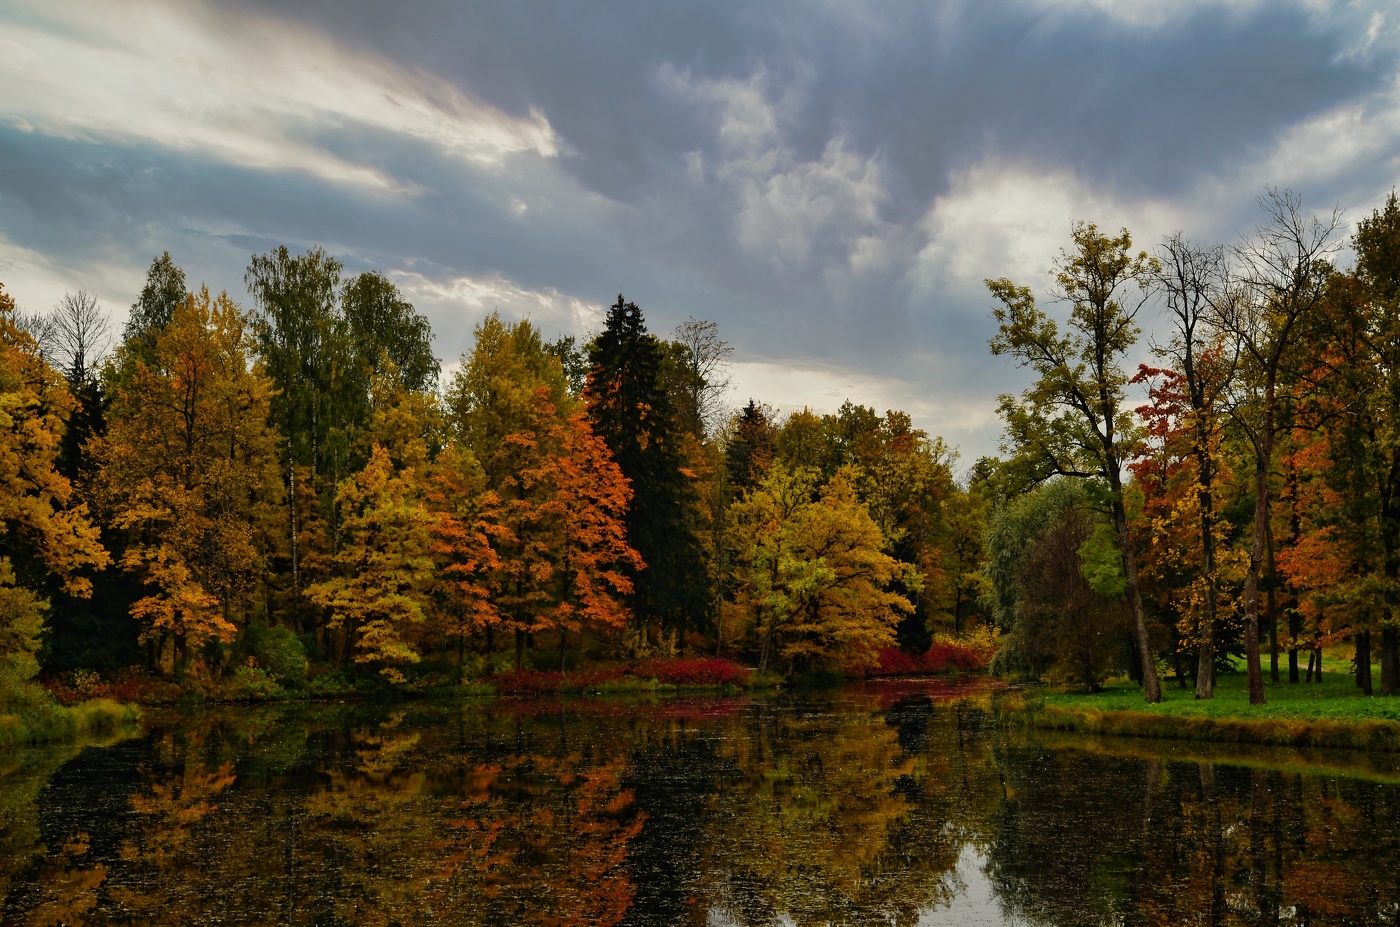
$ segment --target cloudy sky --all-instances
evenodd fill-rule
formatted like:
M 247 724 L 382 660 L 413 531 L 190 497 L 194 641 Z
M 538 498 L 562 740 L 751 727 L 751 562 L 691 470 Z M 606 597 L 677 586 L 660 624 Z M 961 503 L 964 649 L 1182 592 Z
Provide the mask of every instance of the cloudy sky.
M 469 345 L 473 325 L 493 307 L 554 332 L 588 333 L 620 291 L 641 305 L 653 330 L 664 335 L 688 317 L 714 320 L 734 349 L 734 400 L 831 410 L 845 400 L 904 410 L 972 458 L 996 449 L 995 395 L 1022 382 L 1020 373 L 985 351 L 993 328 L 983 278 L 1006 276 L 1044 290 L 1047 269 L 1077 218 L 1128 229 L 1146 246 L 1178 228 L 1203 241 L 1230 241 L 1253 227 L 1265 183 L 1295 189 L 1318 211 L 1340 204 L 1351 221 L 1373 209 L 1400 178 L 1400 13 L 1389 3 L 1264 0 L 948 0 L 941 2 L 472 3 L 461 0 L 200 2 L 7 0 L 0 7 L 0 280 L 28 311 L 47 309 L 67 290 L 87 289 L 122 319 L 154 255 L 167 249 L 191 276 L 246 302 L 242 275 L 252 252 L 320 244 L 355 270 L 385 271 L 433 321 L 438 353 L 450 363 Z

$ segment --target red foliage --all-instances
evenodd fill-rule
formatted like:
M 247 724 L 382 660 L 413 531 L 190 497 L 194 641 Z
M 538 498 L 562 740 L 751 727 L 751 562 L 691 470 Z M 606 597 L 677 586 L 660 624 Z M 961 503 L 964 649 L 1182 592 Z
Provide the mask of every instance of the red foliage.
M 664 684 L 683 686 L 719 686 L 728 685 L 743 686 L 749 683 L 750 675 L 747 669 L 732 662 L 719 658 L 703 658 L 699 659 L 649 660 L 632 668 L 630 674 L 643 678 L 653 678 Z
M 42 683 L 60 704 L 67 706 L 92 699 L 105 698 L 121 703 L 160 704 L 175 702 L 181 692 L 177 683 L 141 674 L 124 671 L 113 679 L 99 681 L 93 673 L 90 681 L 80 686 L 75 686 L 71 677 L 66 679 L 54 677 L 43 679 Z
M 886 648 L 880 652 L 878 666 L 867 675 L 878 677 L 980 671 L 988 666 L 989 656 L 973 646 L 957 641 L 935 640 L 926 653 L 914 657 L 896 648 Z
M 557 692 L 563 682 L 563 674 L 556 671 L 541 671 L 529 669 L 518 669 L 492 675 L 492 683 L 498 692 L 515 694 L 534 695 Z
M 919 660 L 920 668 L 926 672 L 937 673 L 953 670 L 968 671 L 985 669 L 989 661 L 980 653 L 971 647 L 952 641 L 935 641 L 930 648 Z

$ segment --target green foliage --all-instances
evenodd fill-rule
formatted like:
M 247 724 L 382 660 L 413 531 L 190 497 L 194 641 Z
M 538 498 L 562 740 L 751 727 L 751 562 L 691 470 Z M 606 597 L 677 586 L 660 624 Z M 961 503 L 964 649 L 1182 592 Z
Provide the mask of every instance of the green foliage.
M 1126 592 L 1126 580 L 1123 574 L 1122 557 L 1111 525 L 1105 520 L 1096 520 L 1090 533 L 1078 550 L 1081 569 L 1085 578 L 1096 593 L 1106 599 L 1121 600 Z
M 301 642 L 291 629 L 281 626 L 266 627 L 258 625 L 250 625 L 246 632 L 245 645 L 248 654 L 280 685 L 293 688 L 300 688 L 305 683 L 308 661 L 307 654 Z

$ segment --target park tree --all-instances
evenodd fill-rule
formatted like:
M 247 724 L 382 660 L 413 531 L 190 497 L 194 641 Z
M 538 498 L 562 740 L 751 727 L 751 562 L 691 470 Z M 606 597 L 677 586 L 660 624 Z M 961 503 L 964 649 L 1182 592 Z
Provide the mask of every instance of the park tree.
M 107 521 L 126 539 L 120 565 L 141 580 L 145 594 L 134 603 L 131 615 L 142 624 L 142 637 L 160 653 L 167 642 L 178 659 L 208 641 L 231 641 L 237 633 L 263 572 L 275 506 L 279 504 L 275 439 L 267 423 L 272 384 L 252 362 L 252 334 L 246 316 L 225 294 L 214 297 L 204 288 L 190 295 L 156 336 L 146 363 L 141 348 L 122 347 L 113 371 L 107 432 L 92 442 L 92 455 L 97 465 L 96 494 Z
M 710 612 L 713 601 L 696 523 L 700 509 L 675 416 L 672 397 L 665 391 L 661 371 L 665 355 L 659 340 L 647 331 L 640 308 L 620 297 L 609 309 L 605 326 L 590 348 L 591 369 L 584 393 L 590 427 L 606 442 L 611 455 L 633 488 L 627 519 L 627 539 L 648 567 L 631 575 L 633 615 L 643 628 L 654 622 L 682 630 Z
M 776 462 L 763 482 L 731 508 L 731 547 L 735 550 L 734 605 L 742 626 L 756 636 L 760 668 L 766 669 L 774 655 L 786 659 L 790 669 L 828 665 L 873 666 L 880 650 L 893 645 L 895 628 L 901 616 L 915 609 L 907 597 L 890 588 L 896 582 L 918 591 L 918 572 L 887 554 L 878 526 L 856 496 L 853 470 L 842 469 L 823 486 L 815 470 L 791 470 Z
M 723 426 L 728 413 L 725 400 L 731 382 L 727 370 L 729 356 L 733 353 L 732 346 L 719 338 L 717 323 L 690 317 L 673 331 L 670 344 L 677 349 L 674 353 L 676 368 L 674 398 L 678 407 L 687 411 L 686 420 L 681 424 L 703 440 L 715 437 Z
M 435 566 L 432 587 L 433 625 L 441 636 L 457 646 L 459 673 L 464 666 L 467 640 L 499 626 L 502 616 L 491 596 L 490 577 L 501 569 L 500 558 L 490 542 L 489 527 L 482 515 L 482 498 L 486 492 L 484 474 L 471 451 L 459 444 L 451 444 L 435 459 L 428 473 L 424 490 L 425 501 L 434 518 L 430 551 Z
M 1117 572 L 1109 570 L 1109 582 L 1093 582 L 1086 573 L 1086 558 L 1092 563 L 1095 554 L 1095 513 L 1080 505 L 1065 510 L 1060 518 L 1030 544 L 1018 581 L 1022 594 L 1017 619 L 1023 626 L 1025 644 L 1032 662 L 1047 665 L 1058 677 L 1082 684 L 1087 692 L 1099 692 L 1102 680 L 1121 666 L 1122 642 L 1126 628 L 1121 601 L 1115 597 Z
M 1234 400 L 1233 417 L 1248 441 L 1254 462 L 1254 515 L 1250 557 L 1244 583 L 1244 623 L 1246 658 L 1251 704 L 1265 704 L 1259 646 L 1260 586 L 1270 522 L 1271 473 L 1279 427 L 1281 379 L 1289 376 L 1298 346 L 1318 334 L 1323 319 L 1320 311 L 1333 270 L 1330 259 L 1337 247 L 1336 234 L 1341 225 L 1340 209 L 1325 218 L 1304 215 L 1300 198 L 1291 192 L 1268 189 L 1259 201 L 1267 218 L 1254 235 L 1235 248 L 1240 274 L 1232 295 L 1214 306 L 1215 323 L 1227 333 L 1241 362 L 1240 395 Z
M 555 425 L 556 454 L 550 459 L 545 475 L 551 496 L 554 573 L 557 582 L 551 607 L 544 617 L 548 625 L 559 634 L 561 670 L 565 668 L 568 634 L 589 630 L 612 632 L 625 626 L 629 617 L 627 601 L 632 589 L 631 575 L 645 567 L 639 555 L 628 543 L 625 525 L 631 489 L 601 438 L 594 434 L 582 411 Z
M 560 409 L 572 406 L 560 361 L 548 351 L 536 328 L 527 320 L 507 324 L 494 312 L 476 327 L 473 347 L 454 374 L 446 396 L 447 425 L 459 453 L 468 452 L 481 472 L 481 495 L 476 515 L 494 553 L 482 578 L 496 613 L 483 626 L 488 651 L 494 649 L 496 629 L 515 635 L 517 661 L 522 663 L 527 636 L 540 628 L 540 614 L 549 607 L 553 569 L 545 508 L 551 487 L 545 477 Z
M 429 321 L 406 300 L 392 281 L 377 272 L 364 272 L 345 283 L 341 293 L 341 306 L 348 343 L 360 381 L 356 386 L 358 395 L 369 399 L 372 376 L 383 372 L 391 363 L 400 383 L 409 392 L 430 392 L 436 389 L 440 373 L 440 365 L 432 349 L 432 331 Z
M 346 427 L 346 388 L 350 365 L 336 306 L 343 266 L 319 247 L 297 256 L 284 246 L 252 258 L 244 278 L 256 308 L 253 326 L 259 354 L 275 389 L 271 403 L 272 420 L 281 441 L 281 465 L 287 501 L 288 568 L 292 597 L 299 597 L 304 587 L 301 566 L 305 554 L 300 544 L 303 534 L 296 500 L 306 495 L 296 482 L 300 471 L 309 477 L 311 493 L 324 507 L 322 516 L 330 525 L 327 539 L 333 543 L 337 528 L 333 504 L 345 457 Z
M 1224 248 L 1199 246 L 1178 233 L 1168 237 L 1159 249 L 1156 285 L 1165 303 L 1172 328 L 1169 340 L 1154 351 L 1172 364 L 1160 401 L 1168 404 L 1153 426 L 1160 440 L 1184 445 L 1180 456 L 1183 472 L 1181 476 L 1195 493 L 1193 512 L 1199 543 L 1198 588 L 1192 592 L 1192 603 L 1199 605 L 1193 626 L 1197 660 L 1195 694 L 1200 700 L 1214 697 L 1216 650 L 1216 615 L 1220 597 L 1218 550 L 1221 544 L 1219 509 L 1220 444 L 1227 396 L 1234 373 L 1234 359 L 1216 323 L 1216 308 L 1229 300 Z
M 7 704 L 38 671 L 37 657 L 48 603 L 45 591 L 54 579 L 70 595 L 85 597 L 92 593 L 88 572 L 104 568 L 110 560 L 84 505 L 75 495 L 70 481 L 58 471 L 58 462 L 66 419 L 74 404 L 61 375 L 43 359 L 35 340 L 16 324 L 14 300 L 0 288 L 0 704 Z
M 423 501 L 412 469 L 396 470 L 387 449 L 375 444 L 366 467 L 341 485 L 338 501 L 344 510 L 344 543 L 335 556 L 333 576 L 306 589 L 306 596 L 330 613 L 326 628 L 342 636 L 347 654 L 355 663 L 376 665 L 386 680 L 403 683 L 402 667 L 421 660 L 414 639 L 427 616 L 428 587 L 432 576 L 431 531 L 435 520 Z
M 1091 480 L 1101 491 L 1115 531 L 1133 624 L 1146 701 L 1157 702 L 1161 697 L 1124 499 L 1123 470 L 1135 454 L 1139 431 L 1126 402 L 1123 360 L 1138 338 L 1137 314 L 1148 298 L 1148 284 L 1160 265 L 1145 252 L 1133 253 L 1131 236 L 1125 228 L 1115 237 L 1103 235 L 1093 223 L 1079 223 L 1073 231 L 1074 251 L 1062 252 L 1053 271 L 1055 299 L 1069 304 L 1068 331 L 1062 335 L 1056 322 L 1037 306 L 1031 290 L 1003 278 L 986 281 L 999 306 L 993 311 L 1000 330 L 990 343 L 993 355 L 1008 356 L 1034 373 L 1036 381 L 1018 397 L 1006 394 L 999 399 L 1008 448 L 1044 476 L 1056 474 Z
M 1238 555 L 1228 544 L 1233 528 L 1224 511 L 1234 472 L 1223 449 L 1223 411 L 1215 405 L 1199 406 L 1200 385 L 1218 383 L 1228 362 L 1217 345 L 1191 353 L 1191 364 L 1198 387 L 1193 388 L 1187 375 L 1177 369 L 1142 366 L 1132 382 L 1148 385 L 1148 402 L 1137 410 L 1146 431 L 1141 455 L 1130 466 L 1141 501 L 1134 525 L 1143 542 L 1140 567 L 1146 599 L 1152 602 L 1161 616 L 1175 628 L 1178 680 L 1186 678 L 1179 655 L 1194 648 L 1196 698 L 1213 698 L 1217 660 L 1223 641 L 1235 640 L 1235 592 L 1240 573 Z M 1208 427 L 1201 427 L 1202 417 L 1208 419 Z

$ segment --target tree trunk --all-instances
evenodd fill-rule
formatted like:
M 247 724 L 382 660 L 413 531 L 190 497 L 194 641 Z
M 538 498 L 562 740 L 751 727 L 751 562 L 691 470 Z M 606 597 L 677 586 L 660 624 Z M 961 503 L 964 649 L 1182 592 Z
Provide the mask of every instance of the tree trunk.
M 1215 651 L 1213 639 L 1206 639 L 1199 643 L 1197 649 L 1197 672 L 1195 694 L 1196 699 L 1213 699 L 1215 683 Z
M 1123 563 L 1128 598 L 1133 617 L 1137 648 L 1142 664 L 1142 682 L 1145 699 L 1149 703 L 1161 702 L 1161 691 L 1147 629 L 1136 564 L 1120 488 L 1115 478 L 1113 501 L 1115 527 Z
M 465 683 L 465 668 L 466 632 L 463 630 L 458 633 L 458 681 L 460 686 Z
M 526 641 L 526 634 L 524 630 L 515 630 L 515 667 L 517 671 L 523 669 L 523 659 Z
M 1271 521 L 1266 521 L 1266 561 L 1268 577 L 1266 592 L 1266 622 L 1269 629 L 1270 645 L 1270 680 L 1275 683 L 1280 682 L 1279 656 L 1277 592 L 1278 578 L 1274 554 L 1274 541 Z
M 561 628 L 560 637 L 560 673 L 566 672 L 567 631 Z
M 1365 695 L 1372 696 L 1370 630 L 1364 630 L 1356 633 L 1355 677 L 1357 686 Z
M 1381 685 L 1380 694 L 1384 696 L 1392 696 L 1400 692 L 1400 632 L 1393 628 L 1383 628 L 1381 639 Z
M 1308 663 L 1306 671 L 1306 683 L 1313 683 L 1314 665 L 1316 661 L 1317 653 L 1315 650 L 1309 650 Z
M 1259 594 L 1260 572 L 1264 555 L 1265 533 L 1268 517 L 1267 482 L 1267 463 L 1272 451 L 1272 442 L 1268 434 L 1270 423 L 1261 439 L 1264 445 L 1257 453 L 1255 478 L 1255 507 L 1253 533 L 1250 557 L 1244 585 L 1245 611 L 1245 644 L 1250 704 L 1261 705 L 1266 703 L 1260 655 L 1259 636 Z

